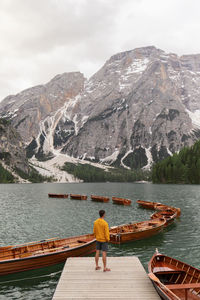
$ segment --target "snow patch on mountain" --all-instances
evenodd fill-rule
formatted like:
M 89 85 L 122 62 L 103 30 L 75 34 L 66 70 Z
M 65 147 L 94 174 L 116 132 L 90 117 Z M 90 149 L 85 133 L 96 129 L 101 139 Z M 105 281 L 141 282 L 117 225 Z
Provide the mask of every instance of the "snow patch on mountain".
M 151 168 L 153 161 L 152 155 L 150 150 L 152 149 L 150 148 L 145 148 L 145 150 L 146 156 L 148 161 L 146 166 L 143 167 L 144 170 L 149 170 Z
M 65 155 L 60 154 L 54 157 L 54 158 L 47 161 L 39 161 L 33 157 L 30 161 L 32 163 L 34 167 L 40 174 L 44 176 L 53 177 L 53 179 L 57 182 L 61 182 L 59 183 L 66 182 L 80 182 L 82 181 L 76 178 L 71 174 L 70 174 L 65 171 L 61 170 L 61 168 L 64 164 L 66 162 L 71 162 L 75 163 L 77 162 L 72 160 L 74 159 Z
M 51 177 L 52 177 L 54 181 L 62 183 L 67 182 L 81 182 L 83 181 L 79 179 L 70 174 L 65 171 L 61 170 L 65 163 L 67 162 L 75 164 L 90 164 L 90 165 L 104 170 L 107 171 L 112 167 L 107 166 L 97 163 L 90 162 L 82 159 L 83 160 L 79 159 L 60 153 L 60 150 L 54 150 L 53 153 L 55 156 L 51 159 L 47 161 L 38 161 L 35 157 L 35 156 L 30 159 L 30 162 L 39 173 L 44 176 Z
M 9 111 L 5 114 L 2 115 L 3 118 L 13 119 L 14 118 L 17 116 L 17 111 L 20 109 L 16 109 L 12 111 Z
M 134 78 L 134 82 L 135 82 L 139 79 L 141 74 L 145 71 L 149 63 L 149 59 L 147 58 L 143 58 L 145 59 L 134 59 L 132 63 L 122 72 L 123 71 L 116 71 L 120 73 L 119 84 L 119 90 L 122 91 L 131 87 L 133 83 L 133 76 Z
M 106 157 L 102 159 L 100 159 L 101 162 L 107 164 L 111 164 L 115 161 L 116 161 L 117 158 L 119 154 L 119 150 L 117 149 L 115 149 L 115 150 L 111 155 Z
M 130 167 L 126 166 L 123 162 L 124 159 L 131 153 L 133 153 L 133 150 L 130 150 L 127 152 L 126 153 L 121 159 L 121 162 L 120 162 L 123 167 L 127 169 L 132 169 Z
M 200 128 L 200 110 L 195 110 L 197 111 L 192 112 L 186 109 L 187 113 L 188 113 L 190 118 L 191 118 L 192 122 L 192 123 L 195 127 Z
M 147 68 L 149 61 L 148 57 L 143 59 L 134 59 L 134 61 L 132 63 L 127 69 L 125 73 L 127 74 L 125 75 L 129 75 L 135 73 L 141 73 Z

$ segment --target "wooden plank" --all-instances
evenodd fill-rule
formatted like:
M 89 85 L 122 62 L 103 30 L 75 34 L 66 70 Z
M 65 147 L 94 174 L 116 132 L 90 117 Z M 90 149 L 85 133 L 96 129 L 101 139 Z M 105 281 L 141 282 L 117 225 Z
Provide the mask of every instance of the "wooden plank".
M 200 288 L 200 283 L 187 283 L 183 284 L 171 284 L 167 285 L 166 284 L 167 288 L 174 290 L 172 289 L 189 289 Z
M 158 300 L 160 299 L 138 258 L 133 256 L 131 257 L 108 257 L 108 265 L 111 269 L 111 272 L 103 272 L 102 269 L 97 271 L 95 269 L 94 257 L 72 258 L 68 259 L 65 265 L 61 276 L 52 300 L 81 299 L 124 299 L 147 300 Z M 102 268 L 102 260 L 100 257 L 100 264 Z

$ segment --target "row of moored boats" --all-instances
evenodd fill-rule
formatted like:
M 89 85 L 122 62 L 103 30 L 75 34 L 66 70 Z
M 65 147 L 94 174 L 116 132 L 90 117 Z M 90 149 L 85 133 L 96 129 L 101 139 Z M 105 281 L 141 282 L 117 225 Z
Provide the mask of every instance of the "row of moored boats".
M 84 235 L 66 238 L 62 239 L 54 238 L 23 244 L 0 247 L 0 275 L 4 275 L 48 266 L 64 262 L 68 257 L 81 256 L 85 256 L 95 251 L 95 247 L 96 241 L 92 233 Z M 200 300 L 200 270 L 176 259 L 156 252 L 150 260 L 148 266 L 148 274 L 156 289 L 161 298 L 167 300 L 181 300 L 185 299 L 192 300 Z M 180 216 L 181 212 L 180 208 L 176 208 L 159 203 L 140 200 L 136 201 L 141 207 L 155 210 L 149 220 L 135 223 L 124 224 L 110 228 L 110 242 L 114 244 L 119 244 L 131 241 L 140 240 L 151 236 L 161 232 L 164 228 L 172 223 L 176 218 Z
M 87 195 L 75 194 L 58 194 L 50 193 L 47 195 L 51 198 L 66 198 L 70 197 L 71 199 L 78 200 L 87 200 L 88 198 L 88 196 Z M 131 205 L 131 200 L 129 199 L 122 198 L 116 197 L 112 197 L 112 202 L 115 204 L 124 205 L 126 206 Z M 108 197 L 95 195 L 91 195 L 91 200 L 97 202 L 105 202 L 103 203 L 109 202 L 110 198 Z
M 95 251 L 95 243 L 96 241 L 93 234 L 87 234 L 61 239 L 57 238 L 53 238 L 46 240 L 37 241 L 23 244 L 0 247 L 0 275 L 4 275 L 17 272 L 35 269 L 64 262 L 68 257 L 81 256 L 85 256 Z M 165 227 L 173 222 L 180 214 L 180 209 L 171 207 L 158 205 L 157 207 L 152 206 L 156 211 L 149 220 L 140 222 L 124 224 L 117 226 L 110 227 L 110 243 L 115 244 L 119 244 L 142 239 L 150 237 L 162 231 Z M 141 202 L 138 200 L 139 205 L 145 207 L 146 201 Z

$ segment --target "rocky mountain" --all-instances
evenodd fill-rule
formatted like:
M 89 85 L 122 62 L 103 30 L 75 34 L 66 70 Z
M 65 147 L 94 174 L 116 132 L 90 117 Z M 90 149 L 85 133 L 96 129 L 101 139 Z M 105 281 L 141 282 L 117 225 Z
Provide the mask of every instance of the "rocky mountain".
M 25 146 L 19 134 L 12 126 L 9 122 L 4 119 L 0 119 L 0 162 L 5 168 L 13 173 L 14 171 L 14 174 L 17 178 L 18 176 L 15 172 L 15 171 L 19 170 L 26 174 L 29 174 L 30 170 L 28 160 L 26 156 Z
M 153 161 L 157 161 L 179 150 L 184 146 L 191 146 L 200 136 L 200 55 L 185 55 L 180 57 L 175 54 L 167 53 L 152 46 L 150 47 L 139 48 L 114 55 L 107 61 L 101 69 L 87 81 L 81 73 L 67 73 L 57 76 L 45 85 L 31 88 L 16 95 L 5 98 L 0 104 L 0 115 L 10 119 L 13 125 L 21 135 L 27 146 L 28 157 L 34 156 L 39 159 L 48 159 L 60 155 L 103 164 L 115 164 L 128 168 L 149 167 Z
M 0 104 L 0 110 L 3 117 L 11 120 L 12 124 L 20 134 L 23 140 L 27 145 L 30 143 L 35 141 L 38 146 L 37 150 L 39 153 L 44 143 L 46 131 L 54 131 L 57 123 L 61 118 L 66 107 L 71 104 L 71 100 L 80 93 L 83 88 L 84 82 L 85 80 L 82 74 L 78 72 L 72 73 L 65 73 L 61 75 L 58 75 L 45 85 L 41 85 L 25 90 L 18 94 L 13 96 L 13 95 L 6 97 Z M 44 145 L 44 153 L 48 152 Z M 53 143 L 53 140 L 49 142 Z

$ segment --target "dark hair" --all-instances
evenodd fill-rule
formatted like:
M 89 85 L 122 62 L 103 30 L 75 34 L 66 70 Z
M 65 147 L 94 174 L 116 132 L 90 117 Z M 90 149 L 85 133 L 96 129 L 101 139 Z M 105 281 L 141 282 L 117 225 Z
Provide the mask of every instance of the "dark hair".
M 102 217 L 103 217 L 104 213 L 105 215 L 105 210 L 100 210 L 99 212 L 99 216 Z

